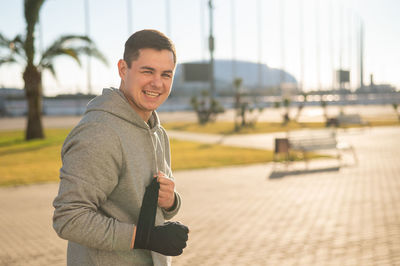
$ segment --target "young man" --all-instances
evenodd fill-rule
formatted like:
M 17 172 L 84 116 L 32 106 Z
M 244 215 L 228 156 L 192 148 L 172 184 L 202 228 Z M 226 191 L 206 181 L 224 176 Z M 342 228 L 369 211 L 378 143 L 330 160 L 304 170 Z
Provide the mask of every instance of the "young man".
M 179 210 L 182 200 L 176 190 L 170 166 L 170 150 L 168 136 L 161 126 L 155 110 L 166 100 L 170 93 L 176 64 L 176 55 L 174 45 L 166 36 L 156 30 L 144 30 L 134 33 L 125 44 L 124 58 L 117 63 L 121 81 L 119 89 L 104 89 L 102 94 L 89 103 L 83 118 L 67 137 L 62 149 L 62 167 L 60 171 L 60 180 L 59 192 L 53 203 L 55 210 L 53 218 L 53 226 L 60 237 L 68 240 L 67 265 L 170 265 L 170 255 L 179 255 L 186 245 L 188 228 L 177 222 L 169 222 L 165 223 L 165 219 L 171 219 Z M 158 205 L 155 217 L 155 226 L 149 225 L 150 233 L 138 225 L 138 221 L 146 188 L 156 178 L 159 185 Z

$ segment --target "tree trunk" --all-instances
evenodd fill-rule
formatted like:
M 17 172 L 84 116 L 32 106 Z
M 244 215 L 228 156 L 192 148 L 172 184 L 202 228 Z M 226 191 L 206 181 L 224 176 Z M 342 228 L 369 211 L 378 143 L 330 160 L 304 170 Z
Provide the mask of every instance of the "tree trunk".
M 38 139 L 42 139 L 45 137 L 44 135 L 41 116 L 42 114 L 42 90 L 41 73 L 36 67 L 32 65 L 28 65 L 25 70 L 23 74 L 23 78 L 25 83 L 25 93 L 27 101 L 28 106 L 27 117 L 27 125 L 25 135 L 25 140 Z

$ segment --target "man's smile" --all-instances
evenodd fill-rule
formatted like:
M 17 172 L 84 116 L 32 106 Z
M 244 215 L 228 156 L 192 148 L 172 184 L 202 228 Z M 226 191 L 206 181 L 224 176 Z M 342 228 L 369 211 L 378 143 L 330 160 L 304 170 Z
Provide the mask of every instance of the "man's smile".
M 150 97 L 156 97 L 160 96 L 160 93 L 152 91 L 148 91 L 147 90 L 143 91 L 145 95 L 149 96 Z

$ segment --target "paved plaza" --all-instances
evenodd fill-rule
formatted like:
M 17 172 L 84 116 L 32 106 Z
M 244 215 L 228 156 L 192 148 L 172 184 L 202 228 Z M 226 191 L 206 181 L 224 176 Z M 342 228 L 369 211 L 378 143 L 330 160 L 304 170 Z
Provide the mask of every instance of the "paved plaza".
M 190 227 L 188 246 L 182 255 L 173 259 L 173 265 L 400 265 L 400 126 L 341 131 L 338 138 L 354 145 L 360 163 L 354 165 L 352 157 L 345 154 L 342 167 L 336 160 L 311 161 L 307 170 L 304 163 L 291 164 L 287 170 L 280 165 L 262 164 L 175 172 L 177 187 L 184 199 L 180 214 L 173 220 L 179 220 Z M 65 265 L 66 251 L 66 241 L 59 239 L 52 228 L 52 202 L 57 192 L 57 183 L 37 185 L 0 188 L 0 266 L 29 265 L 33 266 L 52 265 Z
M 177 173 L 178 184 L 185 200 L 181 214 L 177 218 L 190 226 L 191 230 L 189 245 L 182 256 L 175 259 L 175 265 L 400 265 L 400 158 L 398 154 L 400 147 L 400 128 L 394 129 L 373 129 L 343 134 L 342 139 L 354 143 L 359 159 L 359 164 L 337 168 L 337 161 L 311 162 L 307 171 L 302 163 L 291 167 L 288 171 L 294 173 L 274 178 L 271 165 L 261 165 L 182 172 Z

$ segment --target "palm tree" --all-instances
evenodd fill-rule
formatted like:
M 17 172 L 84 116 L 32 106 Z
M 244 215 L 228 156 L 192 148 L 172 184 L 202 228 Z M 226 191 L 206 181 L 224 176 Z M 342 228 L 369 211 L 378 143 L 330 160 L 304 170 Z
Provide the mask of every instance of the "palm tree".
M 42 74 L 44 70 L 49 70 L 52 75 L 56 77 L 54 65 L 54 61 L 58 56 L 63 55 L 69 56 L 81 65 L 79 55 L 84 54 L 90 55 L 96 57 L 107 65 L 107 61 L 96 47 L 92 40 L 86 36 L 74 35 L 68 35 L 60 37 L 42 53 L 41 58 L 35 58 L 35 38 L 34 34 L 36 24 L 38 23 L 40 10 L 45 0 L 24 0 L 24 12 L 26 23 L 26 31 L 25 36 L 19 35 L 12 39 L 8 39 L 0 33 L 0 49 L 7 49 L 7 55 L 0 55 L 0 65 L 6 63 L 19 63 L 25 66 L 23 73 L 24 87 L 26 97 L 28 105 L 27 122 L 27 126 L 25 134 L 25 140 L 40 138 L 44 138 L 41 115 L 42 105 Z

